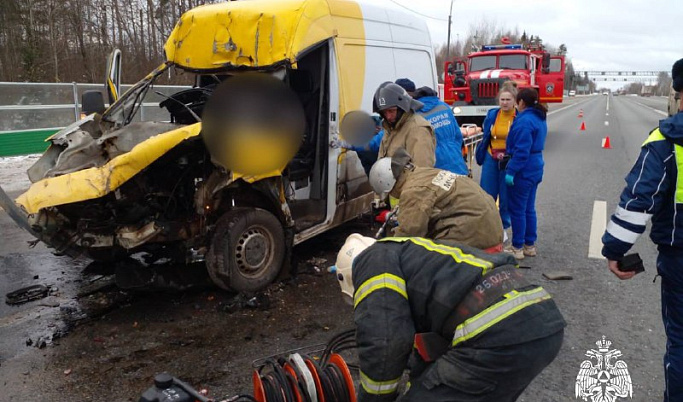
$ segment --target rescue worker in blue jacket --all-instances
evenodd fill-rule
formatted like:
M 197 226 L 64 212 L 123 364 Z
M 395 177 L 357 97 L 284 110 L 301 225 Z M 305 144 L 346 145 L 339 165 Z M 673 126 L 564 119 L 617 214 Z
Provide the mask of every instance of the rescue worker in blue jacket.
M 517 89 L 512 81 L 506 81 L 501 88 L 497 96 L 499 107 L 489 110 L 483 124 L 483 137 L 476 149 L 475 158 L 478 165 L 482 166 L 480 185 L 494 200 L 498 199 L 498 205 L 504 231 L 510 228 L 511 224 L 508 209 L 507 187 L 505 181 L 505 169 L 500 166 L 505 163 L 505 149 L 506 139 L 516 114 L 515 108 Z
M 506 140 L 506 152 L 510 157 L 505 169 L 505 181 L 508 188 L 508 209 L 511 217 L 512 235 L 512 245 L 505 250 L 518 259 L 522 259 L 526 256 L 536 256 L 537 252 L 535 243 L 537 239 L 537 219 L 535 207 L 536 194 L 538 187 L 542 180 L 544 164 L 542 153 L 547 133 L 547 127 L 546 118 L 547 110 L 538 100 L 538 94 L 536 90 L 531 88 L 526 88 L 519 91 L 516 97 L 518 114 L 514 119 Z
M 433 127 L 436 138 L 436 146 L 435 153 L 436 157 L 435 168 L 449 171 L 453 173 L 464 175 L 468 175 L 469 170 L 462 155 L 463 137 L 459 126 L 449 105 L 439 99 L 438 94 L 431 88 L 425 86 L 417 89 L 413 81 L 406 78 L 397 79 L 395 83 L 402 87 L 415 99 L 425 104 L 417 113 L 423 116 Z
M 637 161 L 626 178 L 626 186 L 621 195 L 619 204 L 604 233 L 602 254 L 608 259 L 608 267 L 619 279 L 631 279 L 635 272 L 623 272 L 619 270 L 618 263 L 646 229 L 646 224 L 652 219 L 650 238 L 658 246 L 657 272 L 661 277 L 661 292 L 662 316 L 667 339 L 666 351 L 664 355 L 665 383 L 664 402 L 683 401 L 683 170 L 683 114 L 683 102 L 680 111 L 672 117 L 660 121 L 659 127 L 653 130 L 643 144 Z M 683 89 L 683 58 L 674 64 L 672 69 L 673 89 L 680 93 Z
M 410 387 L 399 401 L 421 401 L 498 402 L 515 401 L 534 378 L 556 357 L 562 344 L 565 322 L 551 296 L 541 287 L 528 282 L 512 257 L 505 253 L 487 254 L 477 249 L 415 237 L 376 240 L 352 233 L 338 253 L 335 272 L 345 299 L 353 303 L 360 368 L 361 386 L 358 391 L 358 402 L 395 401 L 404 369 L 410 368 Z
M 463 137 L 459 126 L 449 105 L 441 101 L 434 90 L 428 87 L 422 87 L 416 90 L 415 85 L 410 79 L 398 79 L 395 83 L 402 87 L 415 99 L 425 104 L 417 113 L 423 116 L 432 125 L 436 138 L 436 146 L 435 153 L 436 161 L 434 167 L 440 169 L 463 175 L 468 175 L 469 170 L 462 156 Z M 371 140 L 367 145 L 360 147 L 351 145 L 347 143 L 341 143 L 342 147 L 354 150 L 360 154 L 366 152 L 373 152 L 377 153 L 385 131 L 381 129 Z M 366 168 L 366 163 L 362 164 Z

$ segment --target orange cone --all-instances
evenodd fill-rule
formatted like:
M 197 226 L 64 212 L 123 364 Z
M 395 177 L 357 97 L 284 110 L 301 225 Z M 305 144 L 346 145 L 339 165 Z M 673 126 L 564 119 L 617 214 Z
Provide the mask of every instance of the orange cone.
M 579 118 L 583 118 L 583 111 L 581 108 L 578 115 Z
M 581 132 L 582 131 L 585 131 L 586 130 L 585 121 L 582 121 L 582 123 L 580 127 Z
M 603 139 L 602 140 L 602 148 L 607 149 L 611 149 L 610 140 L 609 136 L 608 136 Z

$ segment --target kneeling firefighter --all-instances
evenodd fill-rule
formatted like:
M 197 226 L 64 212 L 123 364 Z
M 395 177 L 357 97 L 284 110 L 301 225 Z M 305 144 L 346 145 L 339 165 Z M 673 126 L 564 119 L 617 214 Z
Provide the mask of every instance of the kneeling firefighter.
M 502 252 L 503 232 L 500 217 L 494 200 L 478 185 L 470 178 L 440 169 L 414 166 L 411 157 L 405 149 L 400 148 L 390 157 L 380 159 L 372 167 L 369 176 L 370 183 L 376 193 L 383 197 L 388 192 L 391 198 L 399 199 L 398 221 L 399 225 L 394 232 L 394 236 L 412 236 L 451 241 L 493 252 Z
M 531 284 L 524 278 L 512 256 L 505 254 L 487 254 L 477 249 L 418 238 L 386 238 L 379 241 L 352 233 L 338 253 L 335 272 L 346 300 L 353 300 L 361 380 L 358 402 L 391 401 L 397 399 L 399 383 L 405 369 L 410 369 L 410 386 L 399 401 L 425 401 L 496 402 L 515 401 L 528 385 L 557 355 L 561 346 L 566 323 L 551 297 L 542 287 Z

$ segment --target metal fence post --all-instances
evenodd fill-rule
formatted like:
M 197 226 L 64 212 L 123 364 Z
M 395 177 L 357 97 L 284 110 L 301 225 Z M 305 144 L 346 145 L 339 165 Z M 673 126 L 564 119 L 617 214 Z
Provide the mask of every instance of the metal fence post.
M 79 101 L 78 98 L 78 89 L 77 84 L 76 82 L 72 82 L 73 93 L 74 107 L 74 112 L 75 120 L 73 121 L 79 121 L 80 119 Z

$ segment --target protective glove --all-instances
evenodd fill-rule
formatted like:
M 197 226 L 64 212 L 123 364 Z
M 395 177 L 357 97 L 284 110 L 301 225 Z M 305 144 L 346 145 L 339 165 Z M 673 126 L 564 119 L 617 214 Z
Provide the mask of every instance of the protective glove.
M 332 140 L 329 145 L 333 148 L 340 148 L 354 150 L 355 147 L 352 145 L 343 140 L 337 139 L 336 140 Z
M 514 176 L 510 174 L 506 174 L 505 177 L 505 181 L 507 186 L 513 186 L 514 184 Z

